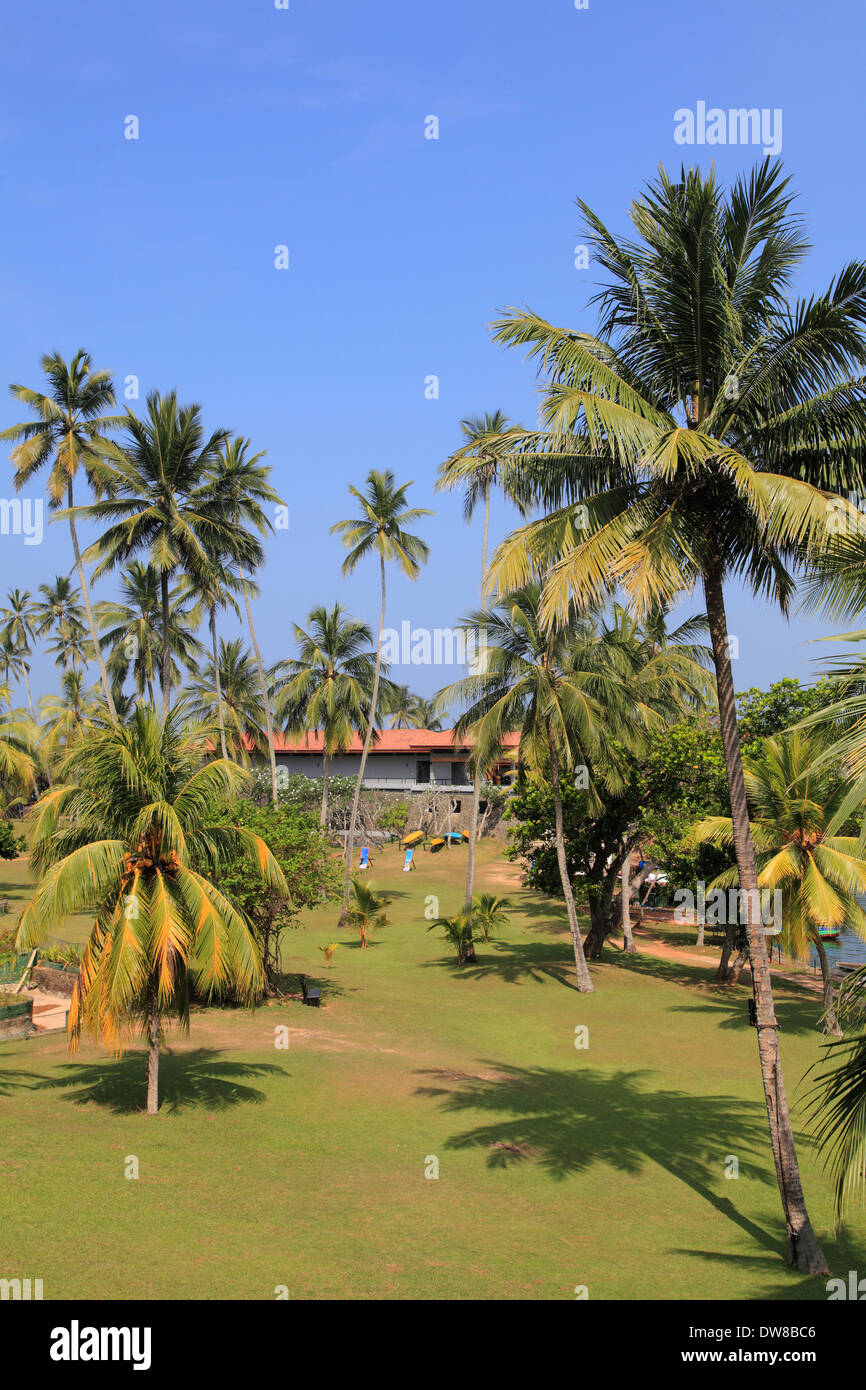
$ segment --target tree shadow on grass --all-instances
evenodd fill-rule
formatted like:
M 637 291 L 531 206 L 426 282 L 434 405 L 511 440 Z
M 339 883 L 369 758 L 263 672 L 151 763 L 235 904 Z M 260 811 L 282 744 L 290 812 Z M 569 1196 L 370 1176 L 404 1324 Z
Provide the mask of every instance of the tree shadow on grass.
M 214 1049 L 200 1048 L 189 1051 L 165 1051 L 160 1053 L 159 1078 L 160 1112 L 174 1113 L 197 1107 L 213 1111 L 244 1103 L 261 1104 L 265 1093 L 246 1083 L 253 1078 L 275 1075 L 288 1079 L 289 1073 L 276 1064 L 218 1061 L 220 1054 Z M 127 1115 L 146 1109 L 145 1053 L 137 1051 L 125 1053 L 120 1059 L 93 1063 L 82 1062 L 65 1065 L 61 1076 L 42 1080 L 35 1089 L 62 1090 L 72 1092 L 67 1098 L 77 1105 L 97 1104 L 117 1115 Z
M 723 1190 L 732 1186 L 724 1177 L 726 1157 L 732 1153 L 757 1181 L 772 1184 L 765 1106 L 730 1095 L 699 1096 L 679 1091 L 643 1088 L 642 1081 L 652 1074 L 638 1070 L 604 1073 L 587 1069 L 518 1068 L 491 1061 L 483 1064 L 498 1079 L 461 1078 L 449 1087 L 420 1086 L 416 1094 L 438 1100 L 450 1114 L 491 1111 L 494 1118 L 451 1137 L 445 1147 L 457 1150 L 476 1148 L 486 1151 L 488 1167 L 505 1168 L 519 1163 L 534 1162 L 558 1182 L 600 1163 L 619 1173 L 641 1174 L 647 1162 L 654 1163 L 694 1192 L 774 1257 L 783 1250 L 782 1233 L 767 1230 L 749 1218 Z
M 574 962 L 569 942 L 564 946 L 550 946 L 538 943 L 516 944 L 501 942 L 476 942 L 477 961 L 459 965 L 454 957 L 425 962 L 423 968 L 446 970 L 460 980 L 473 980 L 495 976 L 505 983 L 518 984 L 527 979 L 538 982 L 549 979 L 577 992 Z
M 21 1070 L 11 1070 L 4 1065 L 0 1070 L 0 1096 L 6 1095 L 17 1089 L 32 1088 L 43 1080 L 42 1076 L 38 1073 Z

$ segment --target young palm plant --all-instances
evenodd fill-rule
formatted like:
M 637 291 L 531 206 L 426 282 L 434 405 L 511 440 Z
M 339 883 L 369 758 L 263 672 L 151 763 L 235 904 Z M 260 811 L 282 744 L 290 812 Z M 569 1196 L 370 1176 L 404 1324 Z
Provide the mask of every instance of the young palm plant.
M 299 656 L 281 662 L 274 670 L 275 710 L 278 720 L 286 731 L 295 734 L 320 731 L 322 735 L 322 792 L 320 823 L 325 828 L 328 817 L 328 781 L 330 760 L 346 752 L 354 734 L 365 728 L 369 719 L 376 660 L 372 647 L 372 633 L 367 625 L 348 616 L 344 607 L 337 602 L 330 611 L 321 605 L 313 609 L 307 619 L 309 632 L 295 624 L 294 634 Z
M 487 943 L 506 923 L 514 905 L 510 899 L 489 893 L 483 893 L 473 897 L 472 914 L 473 924 Z
M 114 724 L 92 729 L 86 743 L 76 746 L 61 768 L 63 785 L 44 795 L 32 811 L 32 864 L 40 879 L 35 894 L 22 915 L 17 938 L 19 950 L 38 944 L 43 934 L 72 912 L 88 912 L 95 916 L 69 1013 L 70 1041 L 75 1044 L 85 1030 L 118 1052 L 131 1027 L 138 1023 L 147 1039 L 147 1113 L 157 1113 L 159 1045 L 163 1018 L 173 1013 L 186 1025 L 190 982 L 207 997 L 229 989 L 251 1003 L 262 988 L 262 966 L 248 922 L 216 885 L 221 865 L 228 857 L 245 856 L 253 873 L 269 888 L 288 894 L 282 872 L 263 841 L 248 830 L 217 825 L 219 808 L 245 785 L 244 772 L 226 760 L 209 760 L 201 735 L 183 730 L 175 713 L 162 720 L 155 711 L 138 705 L 125 728 Z
M 866 430 L 866 264 L 852 261 L 817 297 L 790 303 L 790 283 L 808 248 L 778 162 L 767 161 L 725 193 L 714 175 L 691 169 L 672 180 L 663 172 L 631 206 L 637 239 L 619 239 L 581 202 L 593 251 L 607 278 L 596 299 L 601 317 L 596 334 L 562 330 L 528 310 L 507 309 L 493 329 L 499 342 L 524 346 L 545 372 L 544 430 L 524 442 L 527 475 L 550 512 L 511 536 L 493 560 L 496 583 L 508 589 L 523 582 L 529 568 L 550 569 L 542 611 L 545 623 L 565 622 L 573 598 L 584 604 L 620 585 L 638 611 L 703 586 L 714 654 L 720 721 L 740 881 L 751 904 L 757 881 L 739 743 L 724 593 L 725 583 L 738 579 L 787 610 L 795 586 L 791 568 L 806 550 L 827 540 L 831 494 L 863 489 Z M 776 1173 L 785 1216 L 789 1261 L 806 1272 L 823 1273 L 827 1266 L 806 1210 L 782 1072 L 766 943 L 759 914 L 750 909 L 747 929 L 754 984 L 758 1048 Z M 858 513 L 842 501 L 833 515 Z
M 348 924 L 358 932 L 361 947 L 366 948 L 373 932 L 389 923 L 385 910 L 390 904 L 390 897 L 377 893 L 372 881 L 366 882 L 354 877 L 351 881 L 351 900 L 347 918 Z
M 475 960 L 474 938 L 473 934 L 475 921 L 473 912 L 464 910 L 450 917 L 440 916 L 430 923 L 428 930 L 438 929 L 442 931 L 446 940 L 456 952 L 458 966 Z
M 834 1003 L 834 988 L 819 928 L 848 926 L 866 938 L 866 915 L 856 896 L 866 892 L 866 864 L 858 851 L 857 836 L 828 833 L 828 828 L 849 791 L 837 768 L 825 762 L 813 771 L 825 741 L 818 735 L 794 731 L 763 740 L 760 750 L 744 758 L 744 776 L 753 842 L 755 846 L 758 888 L 781 893 L 783 941 L 794 958 L 806 959 L 812 946 L 818 954 L 822 971 L 825 1032 L 839 1033 Z M 712 817 L 697 823 L 690 837 L 694 844 L 706 843 L 729 851 L 733 846 L 732 818 Z M 739 883 L 738 868 L 734 865 L 714 880 L 712 887 L 728 888 Z
M 368 475 L 365 494 L 350 485 L 349 491 L 359 504 L 360 514 L 358 518 L 340 521 L 331 526 L 331 532 L 340 535 L 349 554 L 342 567 L 344 575 L 351 574 L 361 559 L 372 553 L 379 557 L 381 602 L 377 636 L 375 668 L 369 715 L 353 799 L 346 849 L 343 903 L 343 915 L 348 909 L 352 860 L 361 790 L 368 756 L 376 724 L 379 689 L 382 670 L 382 637 L 386 608 L 386 563 L 394 560 L 410 579 L 416 579 L 429 554 L 427 544 L 406 529 L 422 518 L 432 514 L 428 509 L 407 508 L 405 500 L 411 482 L 398 487 L 393 472 L 373 470 Z

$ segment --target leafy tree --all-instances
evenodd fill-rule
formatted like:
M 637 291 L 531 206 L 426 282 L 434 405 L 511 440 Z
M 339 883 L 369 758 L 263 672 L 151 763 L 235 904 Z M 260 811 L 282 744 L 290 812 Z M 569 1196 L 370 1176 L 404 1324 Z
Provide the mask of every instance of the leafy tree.
M 835 687 L 827 677 L 819 679 L 813 686 L 803 687 L 797 678 L 787 677 L 771 685 L 766 692 L 753 687 L 737 695 L 737 714 L 743 752 L 751 752 L 753 745 L 760 745 L 761 740 L 785 732 L 808 716 L 823 709 L 835 699 Z
M 281 870 L 261 838 L 246 828 L 218 824 L 219 810 L 244 785 L 243 771 L 224 759 L 209 760 L 200 734 L 183 731 L 175 713 L 162 720 L 154 711 L 138 705 L 125 727 L 113 723 L 94 728 L 73 750 L 60 769 L 62 785 L 42 796 L 32 812 L 32 865 L 38 877 L 37 890 L 21 916 L 17 940 L 20 950 L 35 945 L 68 914 L 87 911 L 95 917 L 69 1013 L 69 1032 L 73 1045 L 85 1029 L 117 1052 L 130 1026 L 137 1022 L 147 1037 L 147 1113 L 158 1110 L 158 1062 L 162 1019 L 173 1012 L 186 1025 L 190 984 L 207 997 L 229 990 L 251 1002 L 262 989 L 262 967 L 250 924 L 217 884 L 224 862 L 243 855 L 249 877 L 275 892 L 288 892 Z
M 267 994 L 274 994 L 278 990 L 282 933 L 297 926 L 300 912 L 339 898 L 340 874 L 314 816 L 290 806 L 259 806 L 247 799 L 223 807 L 219 823 L 234 824 L 255 835 L 267 847 L 280 870 L 285 887 L 265 886 L 251 878 L 248 863 L 242 854 L 228 857 L 221 868 L 220 887 L 249 922 L 260 950 Z

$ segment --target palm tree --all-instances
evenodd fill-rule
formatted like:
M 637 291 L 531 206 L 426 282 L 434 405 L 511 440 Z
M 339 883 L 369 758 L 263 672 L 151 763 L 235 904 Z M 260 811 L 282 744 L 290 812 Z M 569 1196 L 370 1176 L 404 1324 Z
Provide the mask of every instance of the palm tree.
M 473 898 L 472 915 L 473 925 L 478 929 L 486 942 L 507 922 L 514 905 L 510 899 L 489 893 L 482 893 Z
M 579 991 L 592 993 L 593 985 L 586 959 L 567 862 L 562 797 L 562 776 L 578 765 L 594 769 L 596 782 L 613 790 L 621 779 L 615 751 L 618 745 L 635 753 L 644 747 L 648 730 L 670 717 L 696 694 L 698 677 L 691 659 L 664 651 L 636 672 L 623 650 L 618 628 L 608 629 L 597 615 L 572 619 L 567 627 L 543 629 L 540 618 L 542 586 L 536 581 L 504 597 L 492 610 L 474 613 L 465 620 L 467 628 L 485 630 L 488 643 L 486 669 L 440 692 L 440 701 L 464 704 L 465 710 L 456 727 L 457 736 L 472 735 L 480 762 L 489 762 L 508 731 L 520 730 L 519 760 L 533 777 L 549 783 L 553 792 L 557 862 L 572 940 Z M 602 931 L 593 914 L 593 932 Z M 590 794 L 597 800 L 599 788 L 593 787 Z
M 252 531 L 264 536 L 273 533 L 273 527 L 264 510 L 265 505 L 284 506 L 282 500 L 269 483 L 270 469 L 261 463 L 266 451 L 250 454 L 250 440 L 238 437 L 227 442 L 218 455 L 205 491 L 216 511 L 227 522 L 228 532 L 224 550 L 240 574 L 250 574 L 262 561 L 262 548 Z M 264 711 L 270 768 L 272 803 L 277 805 L 278 795 L 273 720 L 267 677 L 253 622 L 251 599 L 258 593 L 250 577 L 238 584 L 244 596 L 246 616 L 258 672 L 262 707 Z
M 328 812 L 328 776 L 330 759 L 345 753 L 355 732 L 359 732 L 368 720 L 376 660 L 372 649 L 372 633 L 367 625 L 346 615 L 346 609 L 337 602 L 330 611 L 321 605 L 313 609 L 307 617 L 309 632 L 295 624 L 294 634 L 298 649 L 298 657 L 283 661 L 274 669 L 276 715 L 286 731 L 294 733 L 321 731 L 323 778 L 320 824 L 326 827 Z
M 244 856 L 254 876 L 279 893 L 288 893 L 282 872 L 263 841 L 248 830 L 214 824 L 225 801 L 237 795 L 246 780 L 241 770 L 225 759 L 210 761 L 199 733 L 182 731 L 175 715 L 162 720 L 155 711 L 138 705 L 126 727 L 111 725 L 97 730 L 65 760 L 61 772 L 64 785 L 44 795 L 33 810 L 32 857 L 39 884 L 19 923 L 18 948 L 39 944 L 42 934 L 71 912 L 91 912 L 95 917 L 69 1013 L 69 1034 L 74 1044 L 84 1028 L 117 1051 L 130 1024 L 138 1020 L 147 1035 L 147 1113 L 158 1110 L 158 1061 L 162 1018 L 171 1012 L 188 1022 L 189 982 L 209 996 L 230 988 L 243 1000 L 253 1001 L 262 987 L 262 967 L 249 923 L 215 884 L 221 865 L 229 857 Z
M 48 481 L 49 506 L 59 508 L 64 498 L 75 560 L 92 648 L 99 669 L 104 695 L 111 714 L 115 713 L 109 681 L 98 643 L 90 596 L 76 531 L 73 486 L 79 468 L 98 497 L 106 486 L 102 456 L 107 440 L 105 435 L 119 425 L 120 418 L 103 413 L 115 403 L 114 388 L 108 371 L 92 372 L 91 356 L 81 348 L 68 364 L 57 352 L 42 356 L 41 365 L 49 386 L 47 394 L 12 383 L 9 391 L 38 417 L 35 421 L 13 425 L 0 433 L 0 440 L 16 442 L 10 456 L 15 469 L 15 487 L 20 489 L 45 465 L 50 465 Z
M 590 243 L 608 278 L 597 297 L 601 320 L 596 334 L 563 331 L 529 310 L 507 309 L 493 329 L 499 342 L 526 347 L 548 376 L 541 432 L 525 441 L 526 474 L 551 512 L 511 536 L 494 559 L 496 584 L 510 590 L 539 566 L 550 569 L 541 613 L 546 624 L 565 620 L 575 597 L 582 605 L 619 585 L 639 612 L 703 585 L 714 655 L 720 719 L 740 882 L 752 904 L 757 877 L 740 752 L 724 594 L 725 581 L 738 578 L 787 609 L 795 586 L 790 565 L 828 535 L 830 493 L 864 488 L 866 264 L 850 263 L 821 295 L 793 304 L 787 299 L 793 275 L 808 248 L 778 163 L 767 161 L 725 195 L 714 175 L 690 168 L 673 181 L 662 171 L 631 208 L 638 240 L 618 240 L 582 202 Z M 782 1072 L 766 942 L 759 914 L 750 909 L 747 931 L 753 978 L 759 1055 L 777 1178 L 786 1221 L 789 1260 L 805 1272 L 826 1272 L 826 1263 L 806 1211 Z
M 838 1224 L 844 1216 L 847 1203 L 859 1188 L 861 1195 L 866 1175 L 866 1025 L 863 1008 L 863 990 L 866 983 L 866 968 L 862 967 L 849 974 L 840 991 L 839 1011 L 847 1026 L 851 1023 L 855 1031 L 844 1038 L 826 1043 L 820 1063 L 811 1069 L 814 1075 L 809 1116 L 818 1150 L 827 1155 L 827 1163 L 834 1178 L 836 1219 Z
M 515 468 L 513 455 L 525 433 L 520 426 L 512 425 L 502 411 L 497 410 L 480 417 L 468 417 L 460 421 L 464 445 L 441 464 L 436 489 L 464 488 L 464 519 L 470 523 L 479 502 L 483 505 L 481 580 L 479 595 L 480 606 L 483 610 L 487 605 L 488 542 L 491 491 L 501 485 L 506 495 L 518 506 L 522 514 L 526 513 L 526 498 L 522 495 L 519 471 Z M 473 766 L 473 796 L 471 806 L 464 910 L 469 911 L 472 905 L 479 810 L 483 770 L 477 764 Z
M 349 491 L 359 504 L 360 514 L 358 518 L 340 521 L 331 526 L 331 532 L 339 534 L 349 554 L 341 567 L 344 575 L 351 574 L 361 559 L 373 552 L 379 556 L 381 602 L 377 636 L 375 668 L 369 715 L 353 800 L 346 850 L 343 904 L 343 914 L 348 910 L 350 878 L 360 794 L 376 721 L 379 689 L 382 666 L 382 636 L 386 607 L 386 562 L 395 560 L 405 575 L 414 580 L 418 575 L 429 554 L 427 544 L 406 529 L 422 518 L 432 514 L 428 509 L 410 509 L 405 506 L 406 493 L 412 482 L 397 487 L 394 473 L 371 470 L 367 477 L 365 494 L 350 485 Z
M 352 898 L 347 917 L 348 924 L 358 931 L 361 947 L 366 948 L 372 933 L 389 922 L 385 911 L 391 900 L 387 896 L 376 893 L 373 881 L 365 882 L 354 877 L 351 881 Z
M 92 691 L 85 690 L 85 676 L 83 671 L 70 669 L 63 672 L 60 694 L 43 696 L 39 701 L 40 741 L 46 766 L 62 762 L 84 735 L 90 731 L 99 712 Z
M 35 719 L 35 714 L 29 680 L 29 664 L 27 659 L 32 653 L 31 643 L 35 640 L 38 622 L 36 606 L 29 591 L 10 589 L 7 595 L 7 606 L 0 610 L 0 619 L 4 641 L 8 639 L 21 653 L 21 670 L 31 717 Z
M 48 651 L 55 656 L 56 664 L 68 669 L 86 661 L 84 611 L 79 602 L 80 592 L 72 586 L 69 576 L 60 575 L 55 577 L 54 585 L 40 584 L 38 592 L 42 596 L 35 605 L 35 619 L 39 636 L 54 634 L 54 640 L 48 647 Z
M 249 760 L 247 746 L 259 747 L 263 740 L 264 713 L 261 701 L 256 662 L 241 639 L 219 640 L 218 665 L 210 658 L 201 673 L 195 676 L 188 689 L 188 706 L 192 718 L 204 724 L 219 727 L 229 758 L 245 766 Z
M 107 668 L 114 683 L 122 688 L 131 670 L 139 697 L 146 695 L 151 705 L 155 703 L 154 680 L 162 677 L 162 631 L 163 615 L 160 572 L 152 565 L 133 560 L 121 573 L 120 595 L 117 600 L 96 604 L 94 610 L 97 624 L 102 633 L 99 646 L 108 653 Z M 181 582 L 169 590 L 169 642 L 171 657 L 171 685 L 176 686 L 182 678 L 182 671 L 195 672 L 203 649 L 194 634 L 196 618 L 191 609 L 188 588 Z
M 106 450 L 107 497 L 77 511 L 95 521 L 112 523 L 86 554 L 100 558 L 94 575 L 105 573 L 144 552 L 159 575 L 162 618 L 161 627 L 161 677 L 164 718 L 169 714 L 172 687 L 170 597 L 172 581 L 185 574 L 197 583 L 206 571 L 208 555 L 228 537 L 228 524 L 203 494 L 201 481 L 216 461 L 218 451 L 228 437 L 222 429 L 206 437 L 198 404 L 179 406 L 176 392 L 148 394 L 143 420 L 128 411 L 125 419 L 126 443 Z
M 206 608 L 211 641 L 212 669 L 215 685 L 215 702 L 222 758 L 227 757 L 225 723 L 217 632 L 217 614 L 221 609 L 232 608 L 236 616 L 240 617 L 240 610 L 232 591 L 240 586 L 240 580 L 233 572 L 223 556 L 215 551 L 208 555 L 206 569 L 195 582 L 187 581 L 190 593 L 197 593 L 200 603 Z
M 33 756 L 35 731 L 33 723 L 22 711 L 9 708 L 9 689 L 5 684 L 0 686 L 0 781 L 3 791 L 28 791 L 33 787 L 35 780 L 36 764 Z
M 838 1033 L 830 971 L 819 927 L 849 927 L 866 937 L 866 914 L 855 896 L 866 892 L 866 867 L 854 836 L 829 834 L 827 829 L 850 790 L 837 768 L 825 762 L 814 771 L 825 742 L 820 736 L 794 731 L 763 740 L 759 752 L 744 756 L 744 775 L 760 890 L 782 891 L 782 923 L 787 948 L 795 958 L 806 959 L 812 946 L 818 954 L 822 970 L 825 1031 Z M 696 844 L 707 843 L 726 850 L 733 846 L 732 818 L 710 817 L 696 824 L 689 838 Z M 738 883 L 737 865 L 715 878 L 712 887 L 727 888 Z
M 462 911 L 450 917 L 444 916 L 438 917 L 430 923 L 428 930 L 438 929 L 442 930 L 448 943 L 454 948 L 457 954 L 457 964 L 461 965 L 475 960 L 473 931 L 475 918 L 472 911 Z
M 389 727 L 395 729 L 423 729 L 434 731 L 441 729 L 442 719 L 438 713 L 436 700 L 423 697 L 412 693 L 408 685 L 392 685 L 386 699 L 384 692 L 380 692 L 380 705 L 384 710 L 389 721 Z

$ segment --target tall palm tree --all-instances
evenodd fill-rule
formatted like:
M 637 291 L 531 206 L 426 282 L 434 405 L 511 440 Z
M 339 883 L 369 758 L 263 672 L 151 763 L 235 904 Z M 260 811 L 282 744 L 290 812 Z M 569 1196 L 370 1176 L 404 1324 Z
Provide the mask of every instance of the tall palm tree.
M 18 944 L 23 948 L 39 943 L 43 933 L 70 912 L 90 912 L 95 916 L 69 1014 L 69 1031 L 73 1044 L 85 1029 L 117 1051 L 130 1024 L 138 1021 L 147 1035 L 147 1113 L 158 1110 L 158 1062 L 162 1017 L 173 1012 L 187 1023 L 189 982 L 210 996 L 231 986 L 241 998 L 252 1001 L 262 989 L 262 966 L 249 923 L 215 884 L 224 859 L 245 856 L 251 872 L 267 887 L 288 895 L 281 870 L 263 841 L 251 831 L 217 824 L 225 800 L 237 795 L 246 781 L 240 768 L 224 760 L 209 761 L 200 734 L 183 731 L 173 714 L 163 721 L 155 711 L 138 705 L 126 727 L 114 725 L 97 730 L 65 760 L 61 772 L 63 785 L 40 799 L 33 811 L 32 861 L 40 882 L 19 923 Z
M 408 685 L 392 685 L 386 699 L 384 692 L 380 692 L 380 705 L 383 709 L 389 722 L 389 727 L 395 729 L 423 729 L 434 731 L 441 730 L 442 722 L 435 699 L 428 699 L 413 693 Z
M 32 718 L 36 717 L 29 680 L 29 663 L 27 659 L 32 653 L 32 643 L 35 639 L 38 624 L 37 607 L 29 591 L 22 591 L 16 588 L 8 591 L 6 607 L 0 609 L 0 623 L 3 635 L 18 649 L 22 657 L 21 672 L 25 687 L 28 707 Z
M 92 691 L 85 688 L 85 675 L 83 671 L 68 668 L 62 675 L 60 693 L 46 695 L 39 700 L 40 742 L 45 765 L 49 767 L 62 761 L 91 729 L 98 714 L 97 704 Z
M 339 521 L 331 527 L 331 534 L 339 534 L 349 553 L 342 567 L 343 575 L 351 574 L 359 562 L 369 554 L 377 554 L 379 559 L 381 602 L 377 636 L 375 668 L 369 715 L 353 799 L 346 849 L 343 903 L 343 916 L 348 910 L 354 840 L 362 785 L 376 720 L 382 664 L 382 637 L 386 608 L 386 563 L 394 560 L 410 579 L 416 579 L 429 554 L 427 544 L 406 529 L 422 518 L 432 514 L 428 509 L 407 508 L 405 500 L 411 482 L 398 487 L 392 471 L 370 470 L 364 493 L 350 485 L 349 492 L 359 504 L 360 515 L 356 518 Z
M 54 635 L 54 641 L 48 645 L 48 651 L 55 656 L 56 663 L 68 669 L 86 661 L 84 611 L 79 602 L 81 592 L 74 588 L 69 576 L 57 575 L 53 584 L 39 584 L 38 592 L 41 596 L 35 606 L 35 619 L 39 636 Z
M 175 390 L 164 395 L 154 391 L 147 396 L 145 417 L 140 419 L 128 410 L 125 419 L 126 441 L 106 450 L 105 476 L 109 495 L 77 511 L 96 522 L 111 523 L 86 554 L 100 559 L 94 574 L 100 575 L 144 553 L 159 575 L 162 618 L 161 679 L 164 717 L 168 716 L 172 690 L 170 596 L 172 582 L 185 574 L 197 582 L 206 570 L 208 554 L 228 535 L 228 525 L 203 496 L 201 483 L 226 439 L 226 431 L 218 429 L 206 437 L 199 404 L 179 405 Z
M 593 769 L 596 786 L 591 789 L 595 801 L 604 787 L 616 788 L 621 778 L 614 751 L 617 745 L 636 753 L 644 747 L 648 732 L 676 713 L 694 695 L 698 678 L 689 658 L 657 660 L 659 669 L 652 675 L 635 674 L 618 641 L 597 615 L 581 618 L 574 614 L 568 626 L 544 629 L 540 621 L 541 583 L 532 582 L 504 597 L 492 610 L 482 610 L 467 617 L 466 626 L 487 631 L 487 669 L 453 684 L 440 694 L 440 701 L 460 702 L 466 709 L 456 725 L 456 735 L 473 737 L 480 761 L 490 761 L 508 731 L 520 731 L 519 759 L 530 775 L 552 785 L 557 861 L 573 946 L 579 991 L 592 992 L 593 984 L 586 959 L 567 861 L 562 794 L 563 776 L 579 764 Z
M 44 466 L 49 464 L 48 491 L 50 507 L 57 508 L 66 500 L 66 512 L 92 649 L 98 666 L 106 702 L 113 717 L 115 712 L 109 680 L 98 643 L 89 590 L 77 536 L 73 483 L 80 469 L 98 497 L 105 487 L 102 453 L 109 433 L 121 423 L 118 417 L 104 414 L 116 401 L 111 375 L 105 371 L 93 372 L 90 354 L 80 348 L 68 364 L 59 353 L 45 354 L 40 362 L 48 384 L 47 394 L 12 383 L 9 391 L 36 415 L 36 420 L 11 426 L 0 433 L 0 440 L 16 443 L 10 455 L 15 469 L 15 485 L 19 490 Z
M 467 417 L 459 422 L 465 443 L 440 466 L 436 489 L 464 488 L 464 519 L 470 522 L 479 503 L 483 505 L 481 577 L 479 600 L 482 610 L 487 606 L 487 580 L 490 501 L 492 490 L 499 485 L 525 516 L 526 500 L 521 491 L 520 474 L 514 466 L 513 454 L 525 432 L 520 426 L 512 425 L 502 411 L 497 410 L 480 417 Z M 470 911 L 473 899 L 476 847 L 483 769 L 476 764 L 473 768 L 473 796 L 471 804 L 464 911 Z
M 320 605 L 307 615 L 308 631 L 294 624 L 294 635 L 298 650 L 298 657 L 280 662 L 274 671 L 276 716 L 286 730 L 293 733 L 321 731 L 323 774 L 320 825 L 327 826 L 329 761 L 346 752 L 355 731 L 359 733 L 368 721 L 376 662 L 371 631 L 366 624 L 348 616 L 344 607 L 337 602 L 330 610 Z
M 211 471 L 211 477 L 204 490 L 219 514 L 228 524 L 228 538 L 224 550 L 241 576 L 248 575 L 262 562 L 262 548 L 253 532 L 263 537 L 273 533 L 274 528 L 265 511 L 265 506 L 284 506 L 282 499 L 269 483 L 271 469 L 261 463 L 266 451 L 250 454 L 250 440 L 237 436 L 227 442 L 220 451 Z M 273 805 L 278 801 L 277 775 L 273 720 L 268 682 L 253 620 L 251 600 L 258 592 L 251 578 L 247 577 L 238 584 L 244 597 L 246 617 L 258 673 L 262 706 L 264 711 L 271 779 L 271 794 Z
M 434 732 L 442 730 L 443 718 L 436 698 L 427 698 L 417 695 L 413 697 L 412 713 L 413 727 Z
M 259 748 L 263 740 L 264 712 L 262 705 L 256 662 L 241 638 L 229 640 L 219 639 L 217 666 L 211 656 L 200 673 L 193 678 L 187 691 L 190 713 L 195 720 L 220 730 L 226 749 L 226 756 L 243 765 L 249 762 L 248 745 Z
M 107 668 L 113 682 L 122 687 L 131 671 L 139 697 L 146 695 L 151 705 L 155 704 L 154 681 L 162 678 L 162 633 L 163 613 L 160 573 L 154 566 L 134 560 L 121 571 L 119 599 L 98 603 L 94 609 L 97 624 L 101 632 L 100 645 L 107 654 Z M 169 590 L 169 642 L 171 657 L 171 683 L 174 688 L 182 678 L 182 672 L 195 672 L 203 649 L 193 632 L 196 622 L 188 590 L 181 581 Z
M 212 669 L 215 685 L 215 702 L 222 758 L 227 757 L 224 708 L 221 684 L 221 676 L 217 630 L 217 615 L 221 609 L 231 608 L 238 617 L 241 612 L 232 591 L 240 586 L 240 581 L 222 555 L 215 551 L 208 555 L 205 570 L 196 581 L 188 581 L 190 592 L 197 594 L 199 602 L 207 612 L 211 643 Z
M 744 774 L 760 889 L 781 890 L 782 922 L 786 946 L 795 958 L 806 959 L 812 946 L 818 954 L 822 970 L 825 1031 L 839 1033 L 829 967 L 819 927 L 849 927 L 866 938 L 866 914 L 855 896 L 866 892 L 866 862 L 858 851 L 857 836 L 829 834 L 827 829 L 849 792 L 848 783 L 840 776 L 838 768 L 825 761 L 813 771 L 826 742 L 819 734 L 794 731 L 763 740 L 759 751 L 744 756 Z M 695 844 L 707 843 L 727 850 L 733 846 L 732 818 L 710 817 L 696 824 L 690 837 Z M 739 883 L 736 865 L 716 878 L 712 886 L 726 888 Z
M 511 536 L 494 559 L 497 584 L 511 589 L 539 564 L 550 568 L 543 606 L 544 622 L 564 621 L 574 596 L 583 604 L 619 584 L 639 611 L 703 585 L 714 655 L 720 721 L 740 882 L 752 903 L 757 877 L 740 752 L 724 594 L 725 582 L 740 579 L 787 610 L 794 588 L 791 566 L 807 548 L 827 539 L 828 500 L 833 492 L 864 489 L 866 264 L 848 264 L 823 294 L 791 304 L 788 298 L 792 277 L 808 248 L 778 163 L 767 161 L 725 194 L 714 175 L 690 168 L 673 181 L 662 171 L 631 208 L 637 240 L 617 239 L 582 202 L 590 243 L 607 279 L 596 299 L 601 317 L 596 334 L 564 331 L 528 310 L 507 309 L 493 329 L 498 342 L 525 347 L 548 377 L 543 412 L 545 428 L 523 444 L 528 475 L 551 512 Z M 750 910 L 747 930 L 752 967 L 760 1064 L 791 1263 L 810 1273 L 827 1269 L 806 1209 L 781 1067 L 767 948 L 759 913 Z

